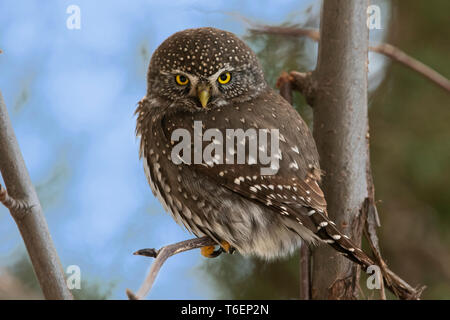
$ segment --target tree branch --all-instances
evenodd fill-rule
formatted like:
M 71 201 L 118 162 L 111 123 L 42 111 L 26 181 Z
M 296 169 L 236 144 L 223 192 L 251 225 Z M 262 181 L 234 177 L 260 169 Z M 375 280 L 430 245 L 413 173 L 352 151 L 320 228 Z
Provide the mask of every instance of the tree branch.
M 296 71 L 292 71 L 289 73 L 283 72 L 277 80 L 276 87 L 279 88 L 280 94 L 282 96 L 292 105 L 292 91 L 295 90 L 301 92 L 310 106 L 314 106 L 314 99 L 316 92 L 317 87 L 313 80 L 311 72 L 304 73 Z
M 400 49 L 388 43 L 381 43 L 379 44 L 372 44 L 369 46 L 369 50 L 377 53 L 382 54 L 420 74 L 449 93 L 450 91 L 450 80 L 445 77 L 430 67 L 429 67 L 416 59 L 410 56 Z M 313 29 L 308 29 L 297 27 L 286 27 L 274 26 L 258 25 L 251 22 L 252 28 L 248 29 L 255 34 L 267 34 L 294 37 L 307 37 L 317 42 L 321 39 L 318 31 Z
M 44 217 L 40 203 L 30 178 L 15 136 L 2 96 L 0 91 L 0 169 L 7 191 L 0 185 L 0 202 L 8 208 L 18 227 L 24 241 L 40 286 L 46 299 L 73 299 L 72 295 L 66 285 L 61 264 L 51 238 L 46 221 Z
M 371 45 L 368 50 L 382 54 L 406 66 L 412 70 L 415 71 L 442 88 L 448 92 L 450 92 L 450 80 L 445 77 L 430 67 L 408 55 L 403 51 L 397 48 L 390 44 L 386 43 L 375 45 Z
M 311 298 L 311 251 L 306 243 L 302 243 L 300 250 L 300 300 L 310 300 Z
M 200 238 L 195 238 L 188 240 L 165 246 L 158 250 L 152 249 L 140 249 L 133 254 L 156 258 L 151 266 L 150 270 L 144 281 L 136 294 L 135 294 L 127 288 L 126 294 L 130 300 L 136 300 L 143 299 L 149 293 L 162 266 L 168 258 L 176 254 L 190 250 L 200 248 L 206 246 L 218 245 L 215 241 L 208 237 L 204 237 Z
M 305 79 L 310 77 L 305 74 L 296 72 L 294 75 L 283 72 L 280 76 L 278 80 L 276 85 L 279 89 L 280 95 L 287 101 L 292 105 L 293 99 L 293 90 L 294 86 L 298 91 L 301 86 L 301 90 L 307 90 L 307 82 L 309 82 Z M 299 251 L 300 261 L 300 296 L 299 294 L 300 300 L 310 300 L 311 284 L 311 273 L 310 267 L 311 253 L 310 249 L 304 241 L 301 246 Z

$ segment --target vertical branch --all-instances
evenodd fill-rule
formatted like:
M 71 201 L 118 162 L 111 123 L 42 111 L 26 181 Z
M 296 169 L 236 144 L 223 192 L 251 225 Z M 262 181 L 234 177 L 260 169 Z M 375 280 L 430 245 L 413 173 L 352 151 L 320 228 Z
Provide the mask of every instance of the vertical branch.
M 306 243 L 302 243 L 299 251 L 300 261 L 300 266 L 299 270 L 300 274 L 300 300 L 310 300 L 311 284 L 311 276 L 310 267 L 311 253 L 310 249 Z M 293 99 L 293 83 L 294 77 L 285 72 L 283 72 L 277 81 L 277 86 L 282 97 L 292 105 Z
M 311 251 L 308 245 L 302 244 L 300 248 L 300 300 L 311 300 Z
M 325 172 L 323 187 L 328 204 L 328 213 L 342 231 L 350 236 L 356 244 L 360 244 L 364 223 L 361 213 L 364 201 L 368 196 L 366 176 L 366 167 L 368 156 L 366 144 L 366 135 L 368 131 L 367 102 L 367 74 L 368 30 L 366 26 L 366 11 L 369 1 L 351 0 L 324 0 L 321 15 L 320 41 L 317 67 L 313 74 L 313 81 L 320 84 L 315 92 L 314 107 L 314 135 L 320 156 L 321 167 Z M 354 264 L 330 249 L 323 246 L 313 252 L 314 264 L 312 275 L 312 298 L 317 299 L 356 299 L 360 270 Z
M 66 285 L 61 264 L 52 241 L 44 215 L 35 190 L 33 186 L 27 170 L 10 121 L 1 93 L 0 94 L 0 170 L 7 189 L 0 188 L 0 199 L 3 204 L 7 206 L 19 229 L 25 244 L 36 274 L 44 295 L 46 299 L 73 299 L 71 294 Z

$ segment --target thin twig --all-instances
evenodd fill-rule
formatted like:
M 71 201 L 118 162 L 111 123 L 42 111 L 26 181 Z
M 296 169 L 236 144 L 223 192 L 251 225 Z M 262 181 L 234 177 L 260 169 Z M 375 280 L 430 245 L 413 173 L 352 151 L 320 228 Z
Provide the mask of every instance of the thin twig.
M 204 237 L 200 238 L 195 238 L 162 247 L 158 250 L 152 249 L 142 249 L 135 252 L 134 255 L 141 255 L 155 258 L 155 260 L 151 266 L 150 270 L 144 281 L 136 294 L 128 289 L 126 290 L 127 295 L 130 300 L 137 300 L 145 298 L 150 291 L 161 268 L 165 261 L 170 257 L 176 254 L 190 250 L 200 248 L 206 246 L 216 245 L 217 243 L 209 237 Z
M 415 71 L 434 83 L 442 88 L 448 92 L 450 92 L 450 80 L 445 77 L 430 67 L 415 59 L 408 55 L 403 51 L 397 48 L 392 45 L 387 43 L 369 46 L 369 50 L 382 54 L 406 66 L 412 70 Z
M 259 25 L 253 24 L 253 27 L 248 30 L 255 34 L 267 34 L 287 36 L 294 37 L 307 37 L 317 42 L 320 40 L 320 36 L 319 31 L 315 29 L 311 29 L 296 27 L 295 26 L 289 27 L 275 26 Z
M 386 56 L 406 66 L 412 70 L 415 71 L 434 83 L 448 92 L 450 92 L 450 80 L 445 77 L 430 67 L 429 67 L 416 59 L 410 56 L 400 49 L 388 43 L 381 43 L 379 44 L 373 44 L 369 46 L 369 50 Z M 248 30 L 256 34 L 268 34 L 295 37 L 307 37 L 317 42 L 320 38 L 319 31 L 314 29 L 309 29 L 297 27 L 292 27 L 270 26 L 253 24 L 253 27 Z
M 381 254 L 377 232 L 377 228 L 381 226 L 380 220 L 375 202 L 375 188 L 373 180 L 370 157 L 370 131 L 369 127 L 366 136 L 366 151 L 369 155 L 366 160 L 366 171 L 367 193 L 367 197 L 363 204 L 363 208 L 366 218 L 365 223 L 364 234 L 369 243 L 372 252 L 375 258 L 375 262 L 385 270 L 386 266 Z M 380 279 L 380 300 L 386 300 L 385 288 L 383 279 Z

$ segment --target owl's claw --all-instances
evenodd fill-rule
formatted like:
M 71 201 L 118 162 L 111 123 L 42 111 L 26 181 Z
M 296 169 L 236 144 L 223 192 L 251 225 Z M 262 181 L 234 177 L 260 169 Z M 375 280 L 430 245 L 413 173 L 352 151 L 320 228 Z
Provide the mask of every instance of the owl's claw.
M 221 249 L 225 252 L 231 254 L 233 254 L 235 250 L 227 241 L 221 241 Z
M 218 257 L 221 253 L 225 252 L 230 254 L 234 253 L 235 249 L 231 247 L 229 243 L 225 241 L 221 241 L 220 246 L 216 251 L 215 246 L 206 246 L 201 248 L 201 254 L 205 257 L 209 258 L 213 258 Z

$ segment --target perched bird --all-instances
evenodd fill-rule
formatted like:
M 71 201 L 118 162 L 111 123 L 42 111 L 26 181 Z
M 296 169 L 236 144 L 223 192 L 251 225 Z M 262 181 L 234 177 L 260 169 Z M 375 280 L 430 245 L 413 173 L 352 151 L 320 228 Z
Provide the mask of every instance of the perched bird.
M 164 41 L 153 54 L 149 66 L 146 96 L 138 103 L 136 132 L 140 139 L 140 151 L 146 175 L 153 192 L 173 218 L 196 236 L 210 236 L 225 251 L 229 252 L 233 249 L 244 255 L 254 255 L 268 260 L 288 255 L 298 248 L 302 241 L 308 244 L 325 242 L 364 267 L 374 263 L 347 236 L 342 234 L 327 216 L 327 205 L 320 186 L 321 174 L 317 149 L 310 131 L 300 116 L 289 103 L 268 86 L 255 53 L 233 33 L 212 28 L 198 28 L 177 32 Z M 200 138 L 202 148 L 213 145 L 225 148 L 225 138 L 221 139 L 219 133 L 226 135 L 227 129 L 240 129 L 244 132 L 277 129 L 279 142 L 278 149 L 271 156 L 278 161 L 273 164 L 261 164 L 249 154 L 250 146 L 258 137 L 249 137 L 236 143 L 250 142 L 246 147 L 244 161 L 228 163 L 220 153 L 211 160 L 200 163 L 181 161 L 181 155 L 172 153 L 178 142 L 173 136 L 182 129 L 193 137 L 186 152 L 199 151 L 195 141 L 195 128 L 198 123 L 203 134 L 209 129 L 215 129 L 218 136 Z M 217 256 L 217 250 L 212 246 L 202 248 L 202 254 L 209 257 Z M 259 151 L 267 151 L 274 146 L 272 142 L 266 145 L 258 145 Z M 262 168 L 273 168 L 273 174 L 262 174 Z M 227 151 L 234 157 L 238 148 Z

